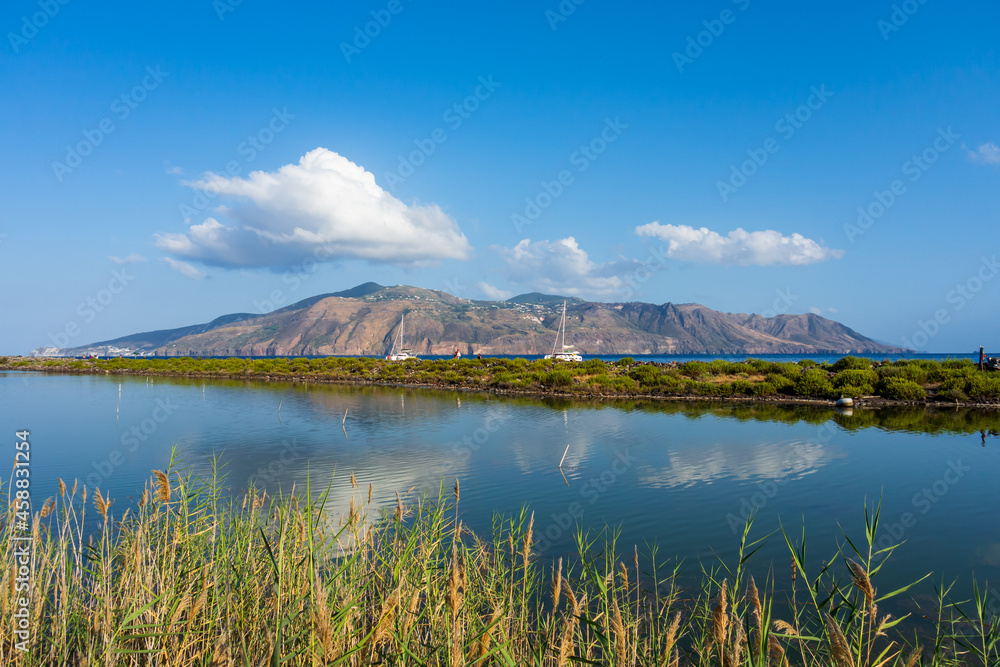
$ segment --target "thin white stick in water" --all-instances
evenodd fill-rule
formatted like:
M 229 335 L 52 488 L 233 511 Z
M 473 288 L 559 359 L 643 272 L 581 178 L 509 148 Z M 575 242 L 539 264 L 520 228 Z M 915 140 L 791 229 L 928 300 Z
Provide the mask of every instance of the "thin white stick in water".
M 283 398 L 279 400 L 278 412 L 280 413 L 281 406 Z
M 560 461 L 559 468 L 561 469 L 566 456 L 567 455 L 570 444 L 568 443 L 563 455 Z
M 345 422 L 346 424 L 346 419 L 348 412 L 349 408 L 347 409 L 345 409 L 345 413 L 342 422 L 342 426 Z

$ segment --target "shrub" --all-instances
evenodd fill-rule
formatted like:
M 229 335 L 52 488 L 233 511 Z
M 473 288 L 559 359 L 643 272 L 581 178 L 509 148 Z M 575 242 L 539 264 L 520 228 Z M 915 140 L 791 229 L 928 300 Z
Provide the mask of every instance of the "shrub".
M 628 367 L 634 364 L 635 362 L 634 358 L 630 357 L 624 357 L 613 363 L 620 367 Z
M 729 365 L 728 372 L 734 375 L 748 375 L 755 370 L 754 367 L 746 363 L 734 363 Z
M 750 392 L 753 396 L 765 396 L 777 394 L 777 388 L 769 382 L 760 382 L 753 385 Z
M 637 388 L 635 381 L 628 377 L 614 377 L 613 390 L 620 392 L 628 392 L 635 391 Z
M 681 365 L 680 370 L 681 374 L 696 379 L 710 372 L 710 367 L 707 363 L 699 361 L 691 361 Z
M 777 392 L 786 393 L 792 393 L 797 381 L 783 374 L 773 373 L 767 374 L 766 382 L 774 387 Z M 798 376 L 798 372 L 796 370 L 796 377 Z
M 578 365 L 578 371 L 583 374 L 596 375 L 606 373 L 607 366 L 603 360 L 597 359 L 590 359 Z
M 926 394 L 923 388 L 913 381 L 897 377 L 891 377 L 880 381 L 877 389 L 880 396 L 888 399 L 897 400 L 919 400 L 925 398 Z
M 816 369 L 811 369 L 803 372 L 795 386 L 795 394 L 799 396 L 810 396 L 825 397 L 833 394 L 833 388 L 828 379 L 826 372 Z
M 817 362 L 807 359 L 803 359 L 796 363 L 802 368 L 812 368 L 818 366 Z
M 602 374 L 591 377 L 588 381 L 588 385 L 600 387 L 609 388 L 614 386 L 614 378 L 606 374 Z
M 872 395 L 874 393 L 874 389 L 872 385 L 868 384 L 857 386 L 849 384 L 845 384 L 836 388 L 836 392 L 845 397 L 857 398 L 868 395 Z
M 731 390 L 732 394 L 748 395 L 753 393 L 754 384 L 746 380 L 736 380 L 731 383 Z
M 10 360 L 8 356 L 3 356 L 1 357 L 0 358 L 0 365 L 5 365 L 9 364 Z
M 1000 378 L 992 377 L 986 377 L 982 375 L 975 375 L 969 382 L 966 391 L 970 397 L 983 398 L 996 398 L 1000 397 Z
M 710 373 L 717 375 L 728 374 L 731 364 L 724 360 L 718 359 L 708 363 L 708 369 Z
M 640 386 L 654 386 L 658 384 L 659 371 L 655 366 L 643 365 L 632 368 L 628 373 L 628 376 L 637 381 Z
M 937 393 L 937 399 L 952 402 L 962 402 L 968 400 L 968 396 L 961 389 L 955 388 L 951 388 Z
M 845 370 L 871 370 L 873 364 L 871 359 L 865 358 L 859 358 L 851 356 L 847 356 L 842 358 L 830 366 L 830 370 L 834 372 L 839 372 Z
M 852 369 L 839 372 L 835 377 L 833 381 L 833 387 L 838 388 L 849 386 L 859 387 L 869 385 L 873 385 L 879 381 L 879 375 L 875 371 L 869 370 L 863 370 Z
M 674 392 L 680 390 L 682 382 L 679 377 L 671 373 L 661 373 L 658 379 L 659 386 L 665 391 Z
M 541 384 L 547 387 L 568 387 L 573 385 L 573 377 L 568 371 L 562 370 L 553 370 L 543 375 L 541 379 Z

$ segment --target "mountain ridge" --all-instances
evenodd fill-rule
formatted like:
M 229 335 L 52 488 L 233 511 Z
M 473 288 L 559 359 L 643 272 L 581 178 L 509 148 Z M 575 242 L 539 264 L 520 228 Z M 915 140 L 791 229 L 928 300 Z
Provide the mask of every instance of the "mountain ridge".
M 203 324 L 133 334 L 74 348 L 36 348 L 32 356 L 72 356 L 130 354 L 175 356 L 385 355 L 397 336 L 400 317 L 406 315 L 406 345 L 418 354 L 452 354 L 456 349 L 465 354 L 543 354 L 550 351 L 558 325 L 563 301 L 567 301 L 567 336 L 582 354 L 797 354 L 848 353 L 884 354 L 902 352 L 901 348 L 877 342 L 840 323 L 814 314 L 784 314 L 766 318 L 758 314 L 724 313 L 699 304 L 623 302 L 611 303 L 585 301 L 574 297 L 529 293 L 501 301 L 471 301 L 440 291 L 404 285 L 384 286 L 370 282 L 345 290 L 312 296 L 265 314 L 232 313 Z

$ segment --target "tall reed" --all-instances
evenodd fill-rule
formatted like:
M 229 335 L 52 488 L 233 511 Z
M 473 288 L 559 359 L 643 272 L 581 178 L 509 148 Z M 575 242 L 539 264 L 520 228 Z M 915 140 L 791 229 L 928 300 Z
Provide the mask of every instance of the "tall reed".
M 330 486 L 271 496 L 252 489 L 237 498 L 226 494 L 217 470 L 206 480 L 170 469 L 153 473 L 138 503 L 115 516 L 117 505 L 102 491 L 60 483 L 59 496 L 43 503 L 32 524 L 33 571 L 30 592 L 30 639 L 22 653 L 10 622 L 0 624 L 0 664 L 67 665 L 537 665 L 593 664 L 722 667 L 838 667 L 989 666 L 999 665 L 996 619 L 990 617 L 985 593 L 976 585 L 972 601 L 951 602 L 950 588 L 941 586 L 933 633 L 918 634 L 908 618 L 892 619 L 879 609 L 909 588 L 881 594 L 876 581 L 887 560 L 875 546 L 879 511 L 867 508 L 864 541 L 852 539 L 814 572 L 803 540 L 784 534 L 794 566 L 792 586 L 777 586 L 773 573 L 759 586 L 747 565 L 762 541 L 751 539 L 752 521 L 747 521 L 736 562 L 703 566 L 702 586 L 688 591 L 678 587 L 679 566 L 668 567 L 656 548 L 644 555 L 630 545 L 619 545 L 616 531 L 575 534 L 576 557 L 549 563 L 533 552 L 534 516 L 497 517 L 490 535 L 476 536 L 462 526 L 458 490 L 429 499 L 397 494 L 395 506 L 377 511 L 352 475 L 350 506 L 341 514 L 328 511 Z M 17 596 L 13 569 L 6 566 L 0 579 L 0 614 L 9 621 Z M 16 534 L 9 513 L 0 537 L 10 552 Z

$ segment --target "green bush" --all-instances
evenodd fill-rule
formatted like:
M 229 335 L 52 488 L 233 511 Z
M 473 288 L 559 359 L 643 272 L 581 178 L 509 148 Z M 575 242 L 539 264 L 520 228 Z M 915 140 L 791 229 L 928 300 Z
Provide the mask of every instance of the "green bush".
M 610 388 L 614 386 L 614 378 L 606 374 L 602 374 L 600 375 L 595 375 L 588 380 L 588 385 L 605 388 Z
M 616 366 L 623 367 L 628 367 L 634 364 L 635 362 L 634 358 L 630 357 L 624 357 L 614 362 Z
M 541 385 L 548 387 L 559 387 L 563 388 L 572 386 L 574 380 L 572 374 L 565 370 L 553 370 L 543 375 L 541 379 Z
M 811 368 L 818 366 L 818 363 L 812 360 L 807 359 L 803 359 L 796 363 L 799 366 L 806 369 Z
M 696 379 L 702 377 L 710 372 L 710 367 L 708 363 L 697 361 L 690 361 L 681 365 L 680 370 L 681 374 Z
M 923 388 L 913 381 L 897 377 L 892 377 L 884 379 L 880 382 L 877 388 L 878 394 L 884 398 L 894 400 L 919 400 L 925 398 L 926 394 Z
M 708 370 L 711 374 L 716 375 L 728 374 L 731 364 L 724 360 L 718 359 L 708 363 Z
M 1000 397 L 1000 378 L 994 377 L 987 377 L 981 374 L 978 374 L 969 381 L 966 391 L 970 397 L 979 398 L 996 398 Z
M 879 375 L 875 371 L 869 370 L 863 370 L 852 369 L 839 372 L 835 377 L 833 381 L 833 386 L 838 389 L 844 386 L 850 386 L 859 387 L 867 385 L 873 385 L 877 383 L 879 379 Z
M 752 394 L 755 384 L 745 380 L 736 380 L 731 383 L 731 393 L 734 394 L 748 395 Z
M 581 374 L 596 375 L 606 373 L 607 369 L 607 366 L 603 360 L 597 359 L 590 359 L 578 365 L 578 370 Z
M 660 373 L 656 367 L 647 365 L 643 365 L 632 368 L 628 373 L 628 376 L 637 381 L 640 386 L 657 386 L 658 380 Z
M 765 396 L 777 394 L 777 389 L 774 384 L 767 382 L 760 382 L 753 385 L 750 392 L 753 396 Z
M 792 393 L 797 381 L 791 378 L 786 375 L 777 373 L 771 373 L 767 375 L 766 383 L 772 385 L 777 392 L 786 393 Z M 796 371 L 796 378 L 799 376 L 798 371 Z
M 955 388 L 950 388 L 950 389 L 939 391 L 937 395 L 937 399 L 952 402 L 962 402 L 967 401 L 969 397 L 961 389 Z
M 865 358 L 859 358 L 851 356 L 847 356 L 842 358 L 830 366 L 830 370 L 834 372 L 839 372 L 845 370 L 871 370 L 873 363 L 871 359 Z
M 845 384 L 836 388 L 836 392 L 845 397 L 857 398 L 874 394 L 874 390 L 873 386 L 869 384 L 865 384 L 857 386 L 849 384 Z
M 831 395 L 834 390 L 828 379 L 826 372 L 818 369 L 811 369 L 803 372 L 795 386 L 795 394 L 799 396 L 805 396 L 826 397 Z

